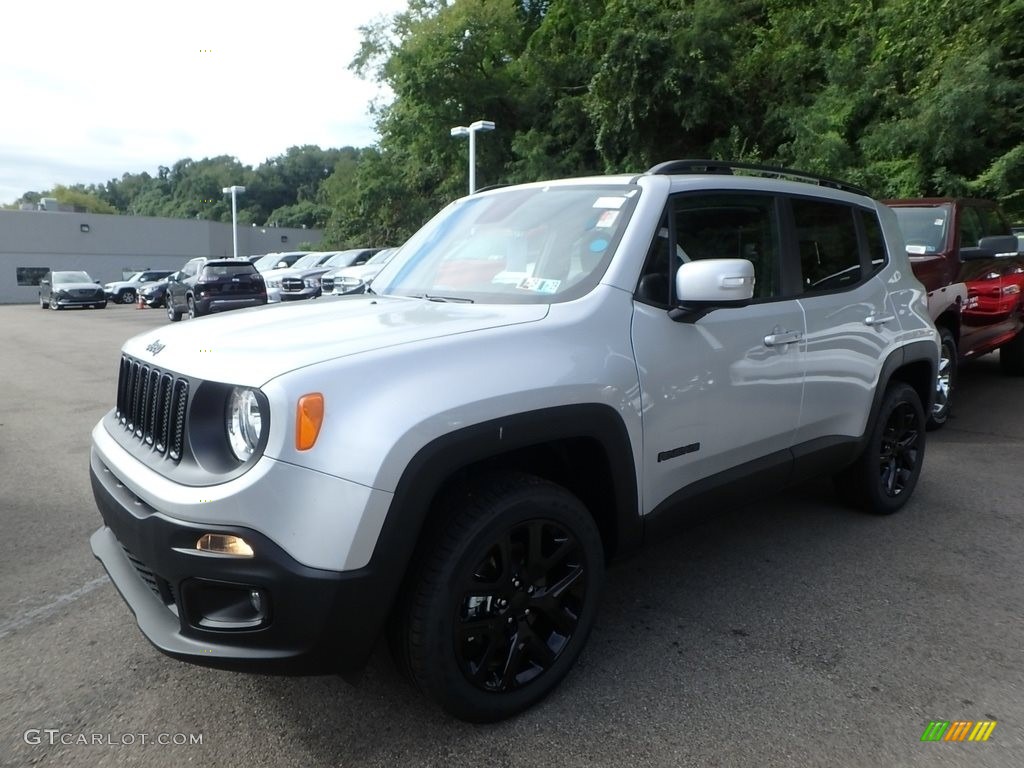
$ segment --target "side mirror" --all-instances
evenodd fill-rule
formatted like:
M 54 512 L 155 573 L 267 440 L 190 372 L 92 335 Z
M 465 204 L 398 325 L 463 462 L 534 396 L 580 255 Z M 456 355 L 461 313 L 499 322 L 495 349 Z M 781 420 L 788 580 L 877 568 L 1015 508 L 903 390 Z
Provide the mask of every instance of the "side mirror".
M 964 261 L 987 259 L 1017 255 L 1019 248 L 1019 242 L 1016 236 L 1012 235 L 987 236 L 980 239 L 977 247 L 964 247 L 960 249 L 960 258 Z
M 289 265 L 284 261 L 280 261 L 275 265 L 275 269 L 280 269 L 287 268 Z
M 713 309 L 744 306 L 752 299 L 755 281 L 754 267 L 750 261 L 743 259 L 707 259 L 680 264 L 676 274 L 675 282 L 677 306 L 669 311 L 669 316 L 677 322 L 695 322 Z
M 40 285 L 49 285 L 50 283 L 50 281 L 46 279 L 41 279 L 40 281 Z

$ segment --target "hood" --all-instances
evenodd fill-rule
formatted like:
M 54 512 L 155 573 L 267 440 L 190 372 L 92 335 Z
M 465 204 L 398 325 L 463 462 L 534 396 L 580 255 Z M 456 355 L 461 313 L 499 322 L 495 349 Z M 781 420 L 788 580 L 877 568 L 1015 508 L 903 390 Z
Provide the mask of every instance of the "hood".
M 97 283 L 81 282 L 74 282 L 72 283 L 60 283 L 50 287 L 54 293 L 55 292 L 77 290 L 93 290 L 102 289 L 101 285 Z
M 383 268 L 387 264 L 368 264 L 346 267 L 334 270 L 330 276 L 336 279 L 339 277 L 353 277 L 365 281 L 377 275 Z
M 359 296 L 270 306 L 204 317 L 144 333 L 125 342 L 123 352 L 168 370 L 204 379 L 258 387 L 276 376 L 312 364 L 374 350 L 492 328 L 541 320 L 550 308 L 546 304 L 514 305 L 444 303 L 420 299 L 396 297 Z

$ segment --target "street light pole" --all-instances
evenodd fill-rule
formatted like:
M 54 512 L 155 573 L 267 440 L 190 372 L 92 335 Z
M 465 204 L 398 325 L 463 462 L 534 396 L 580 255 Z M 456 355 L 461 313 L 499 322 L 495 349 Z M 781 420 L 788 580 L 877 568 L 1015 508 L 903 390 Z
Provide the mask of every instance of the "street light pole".
M 473 194 L 476 190 L 476 170 L 475 165 L 476 143 L 476 133 L 482 131 L 492 131 L 496 128 L 494 121 L 479 120 L 472 123 L 468 126 L 459 126 L 451 128 L 450 132 L 453 137 L 469 136 L 469 194 Z
M 237 223 L 237 203 L 236 198 L 238 193 L 245 193 L 245 186 L 234 185 L 233 186 L 222 188 L 222 193 L 226 194 L 231 193 L 232 211 L 233 252 L 235 260 L 238 258 Z

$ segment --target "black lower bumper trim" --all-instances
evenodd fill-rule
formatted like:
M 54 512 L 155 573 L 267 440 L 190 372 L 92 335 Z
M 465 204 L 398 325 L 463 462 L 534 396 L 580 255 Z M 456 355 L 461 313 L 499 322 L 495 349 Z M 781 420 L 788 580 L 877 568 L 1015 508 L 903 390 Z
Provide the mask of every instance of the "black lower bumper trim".
M 113 476 L 94 455 L 91 476 L 94 495 L 105 524 L 90 539 L 92 550 L 133 612 L 141 631 L 156 648 L 175 658 L 212 667 L 287 674 L 341 673 L 351 675 L 362 669 L 371 653 L 384 622 L 367 620 L 367 616 L 379 616 L 377 579 L 369 569 L 341 572 L 326 571 L 301 565 L 264 535 L 243 527 L 188 523 L 170 519 L 135 499 Z M 200 627 L 195 606 L 188 603 L 189 585 L 200 583 L 258 588 L 269 603 L 269 621 L 254 629 L 214 630 Z M 252 558 L 223 557 L 196 552 L 195 543 L 203 533 L 222 533 L 243 537 L 255 550 Z M 153 588 L 152 577 L 168 588 L 162 592 Z

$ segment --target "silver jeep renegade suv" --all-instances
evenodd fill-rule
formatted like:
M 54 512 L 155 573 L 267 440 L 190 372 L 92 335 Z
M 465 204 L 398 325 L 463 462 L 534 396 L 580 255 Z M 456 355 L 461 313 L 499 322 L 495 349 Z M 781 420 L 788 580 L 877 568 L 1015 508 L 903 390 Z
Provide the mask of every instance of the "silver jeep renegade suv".
M 892 212 L 855 188 L 791 171 L 708 161 L 675 161 L 641 174 L 537 183 L 483 192 L 451 203 L 412 238 L 363 295 L 235 312 L 140 335 L 123 345 L 115 406 L 92 431 L 91 476 L 103 523 L 90 542 L 150 641 L 167 654 L 200 664 L 245 669 L 358 672 L 381 634 L 388 634 L 397 662 L 418 686 L 458 718 L 483 721 L 506 717 L 542 699 L 572 667 L 596 619 L 608 560 L 630 552 L 672 523 L 705 510 L 754 502 L 764 493 L 811 477 L 833 476 L 843 499 L 874 513 L 891 514 L 908 501 L 921 472 L 939 345 Z

